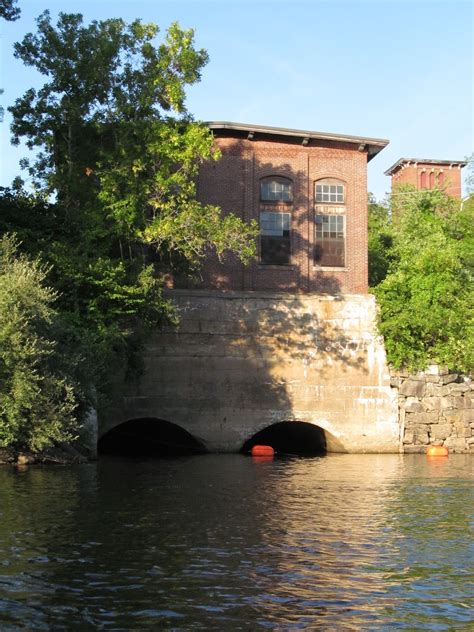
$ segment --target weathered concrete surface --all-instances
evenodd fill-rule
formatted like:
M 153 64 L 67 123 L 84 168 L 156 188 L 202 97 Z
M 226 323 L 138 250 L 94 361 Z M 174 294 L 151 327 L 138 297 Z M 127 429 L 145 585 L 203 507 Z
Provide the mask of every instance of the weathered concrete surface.
M 246 440 L 264 428 L 281 421 L 309 422 L 323 428 L 330 451 L 364 452 L 398 452 L 400 443 L 396 392 L 391 389 L 383 346 L 374 333 L 375 302 L 372 296 L 355 295 L 339 297 L 319 295 L 279 294 L 248 292 L 223 293 L 204 291 L 175 290 L 170 294 L 178 306 L 181 322 L 179 329 L 158 332 L 146 350 L 146 371 L 140 384 L 121 393 L 107 417 L 100 422 L 99 437 L 118 424 L 133 418 L 153 417 L 177 424 L 192 434 L 211 451 L 239 451 Z

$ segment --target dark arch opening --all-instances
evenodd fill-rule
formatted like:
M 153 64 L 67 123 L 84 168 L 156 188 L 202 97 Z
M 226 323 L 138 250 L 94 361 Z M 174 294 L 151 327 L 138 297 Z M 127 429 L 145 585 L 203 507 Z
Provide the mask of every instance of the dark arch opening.
M 145 456 L 149 457 L 172 456 L 198 454 L 206 452 L 204 446 L 186 430 L 170 422 L 154 418 L 143 418 L 130 420 L 120 424 L 103 435 L 98 442 L 98 454 L 108 454 L 137 457 Z
M 272 446 L 277 454 L 287 454 L 303 456 L 314 456 L 325 454 L 327 450 L 325 432 L 320 428 L 310 423 L 290 421 L 291 422 L 280 422 L 265 428 L 251 437 L 243 446 L 242 452 L 246 453 L 250 451 L 253 446 L 262 444 Z

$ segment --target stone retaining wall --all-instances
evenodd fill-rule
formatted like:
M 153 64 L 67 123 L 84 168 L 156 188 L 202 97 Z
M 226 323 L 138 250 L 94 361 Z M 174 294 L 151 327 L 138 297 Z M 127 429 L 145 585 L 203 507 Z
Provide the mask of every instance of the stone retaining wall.
M 398 397 L 400 432 L 400 451 L 406 453 L 424 453 L 429 445 L 446 446 L 450 452 L 461 453 L 474 453 L 474 382 L 471 377 L 459 375 L 433 365 L 424 372 L 414 375 L 392 371 L 391 386 L 398 391 Z

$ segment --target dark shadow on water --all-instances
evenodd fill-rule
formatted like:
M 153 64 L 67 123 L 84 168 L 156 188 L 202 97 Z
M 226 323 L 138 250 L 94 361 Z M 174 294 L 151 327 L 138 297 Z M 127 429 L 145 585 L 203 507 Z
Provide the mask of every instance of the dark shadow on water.
M 112 429 L 99 439 L 98 446 L 98 454 L 103 454 L 132 457 L 151 457 L 174 456 L 201 454 L 206 452 L 204 446 L 188 432 L 175 424 L 162 420 L 151 418 L 133 419 L 121 424 Z
M 282 455 L 315 456 L 326 454 L 326 439 L 324 431 L 319 427 L 309 423 L 289 421 L 274 424 L 265 428 L 251 437 L 242 447 L 242 453 L 248 453 L 254 445 L 269 445 L 273 447 L 277 454 Z

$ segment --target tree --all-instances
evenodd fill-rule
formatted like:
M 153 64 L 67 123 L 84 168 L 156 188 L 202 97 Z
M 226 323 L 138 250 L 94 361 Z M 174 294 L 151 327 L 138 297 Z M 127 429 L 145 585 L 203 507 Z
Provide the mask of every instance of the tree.
M 16 4 L 16 0 L 0 0 L 0 17 L 8 21 L 14 21 L 19 18 L 21 12 L 19 8 L 14 6 Z M 3 122 L 4 110 L 2 106 L 0 106 L 0 122 Z M 0 95 L 2 95 L 4 91 L 3 89 L 0 89 Z
M 47 11 L 37 19 L 37 34 L 28 33 L 15 47 L 15 55 L 44 75 L 47 81 L 40 90 L 30 89 L 11 106 L 13 143 L 25 138 L 28 148 L 38 151 L 35 160 L 22 162 L 37 192 L 31 197 L 20 189 L 6 192 L 0 204 L 5 211 L 3 229 L 18 232 L 25 245 L 48 263 L 48 280 L 58 293 L 58 308 L 70 338 L 81 347 L 89 362 L 88 379 L 94 384 L 82 384 L 83 393 L 98 392 L 99 398 L 107 394 L 114 367 L 136 367 L 138 352 L 150 330 L 166 321 L 175 321 L 171 303 L 163 298 L 160 277 L 170 270 L 192 274 L 211 248 L 221 257 L 230 249 L 246 262 L 254 253 L 256 229 L 231 214 L 224 217 L 216 206 L 200 204 L 196 197 L 196 177 L 202 161 L 218 159 L 208 127 L 194 122 L 185 107 L 185 88 L 198 81 L 208 53 L 195 49 L 193 32 L 172 24 L 160 44 L 155 44 L 159 27 L 137 21 L 127 25 L 118 18 L 84 25 L 81 14 L 60 14 L 55 28 Z
M 14 21 L 18 19 L 20 15 L 21 11 L 16 5 L 17 0 L 0 0 L 0 17 L 1 17 L 8 21 Z
M 374 287 L 380 283 L 387 275 L 389 267 L 394 255 L 392 250 L 393 240 L 393 233 L 390 212 L 388 205 L 378 204 L 371 194 L 369 194 L 368 215 L 368 253 L 369 275 L 369 286 Z
M 58 356 L 55 330 L 57 314 L 54 305 L 56 294 L 46 283 L 46 272 L 39 262 L 30 260 L 18 252 L 18 245 L 12 236 L 4 236 L 0 242 L 0 446 L 12 448 L 17 451 L 28 449 L 36 451 L 46 448 L 57 442 L 68 441 L 75 437 L 79 427 L 74 413 L 77 405 L 73 386 L 61 369 L 62 361 Z
M 158 26 L 137 21 L 128 26 L 118 18 L 83 26 L 81 14 L 60 14 L 56 30 L 47 11 L 38 18 L 38 34 L 27 34 L 22 43 L 15 44 L 15 55 L 29 65 L 34 66 L 50 80 L 37 92 L 32 88 L 10 108 L 13 118 L 13 143 L 26 138 L 28 147 L 41 149 L 38 158 L 28 169 L 35 184 L 45 195 L 55 194 L 60 204 L 70 210 L 73 224 L 83 220 L 97 232 L 112 234 L 129 252 L 137 245 L 152 245 L 159 254 L 174 255 L 196 266 L 212 247 L 222 256 L 226 249 L 234 250 L 245 262 L 254 252 L 255 227 L 251 228 L 232 215 L 223 218 L 218 208 L 197 202 L 195 179 L 201 162 L 218 158 L 209 130 L 204 126 L 194 123 L 185 108 L 185 87 L 199 81 L 201 70 L 208 58 L 206 51 L 194 49 L 193 30 L 183 30 L 173 23 L 158 48 L 153 43 L 158 33 Z
M 374 290 L 380 307 L 379 330 L 384 337 L 388 359 L 396 368 L 420 369 L 430 362 L 446 365 L 450 368 L 467 372 L 472 371 L 474 363 L 474 207 L 468 205 L 461 208 L 460 203 L 437 190 L 417 192 L 413 189 L 399 204 L 398 221 L 394 228 L 393 258 L 387 276 Z

